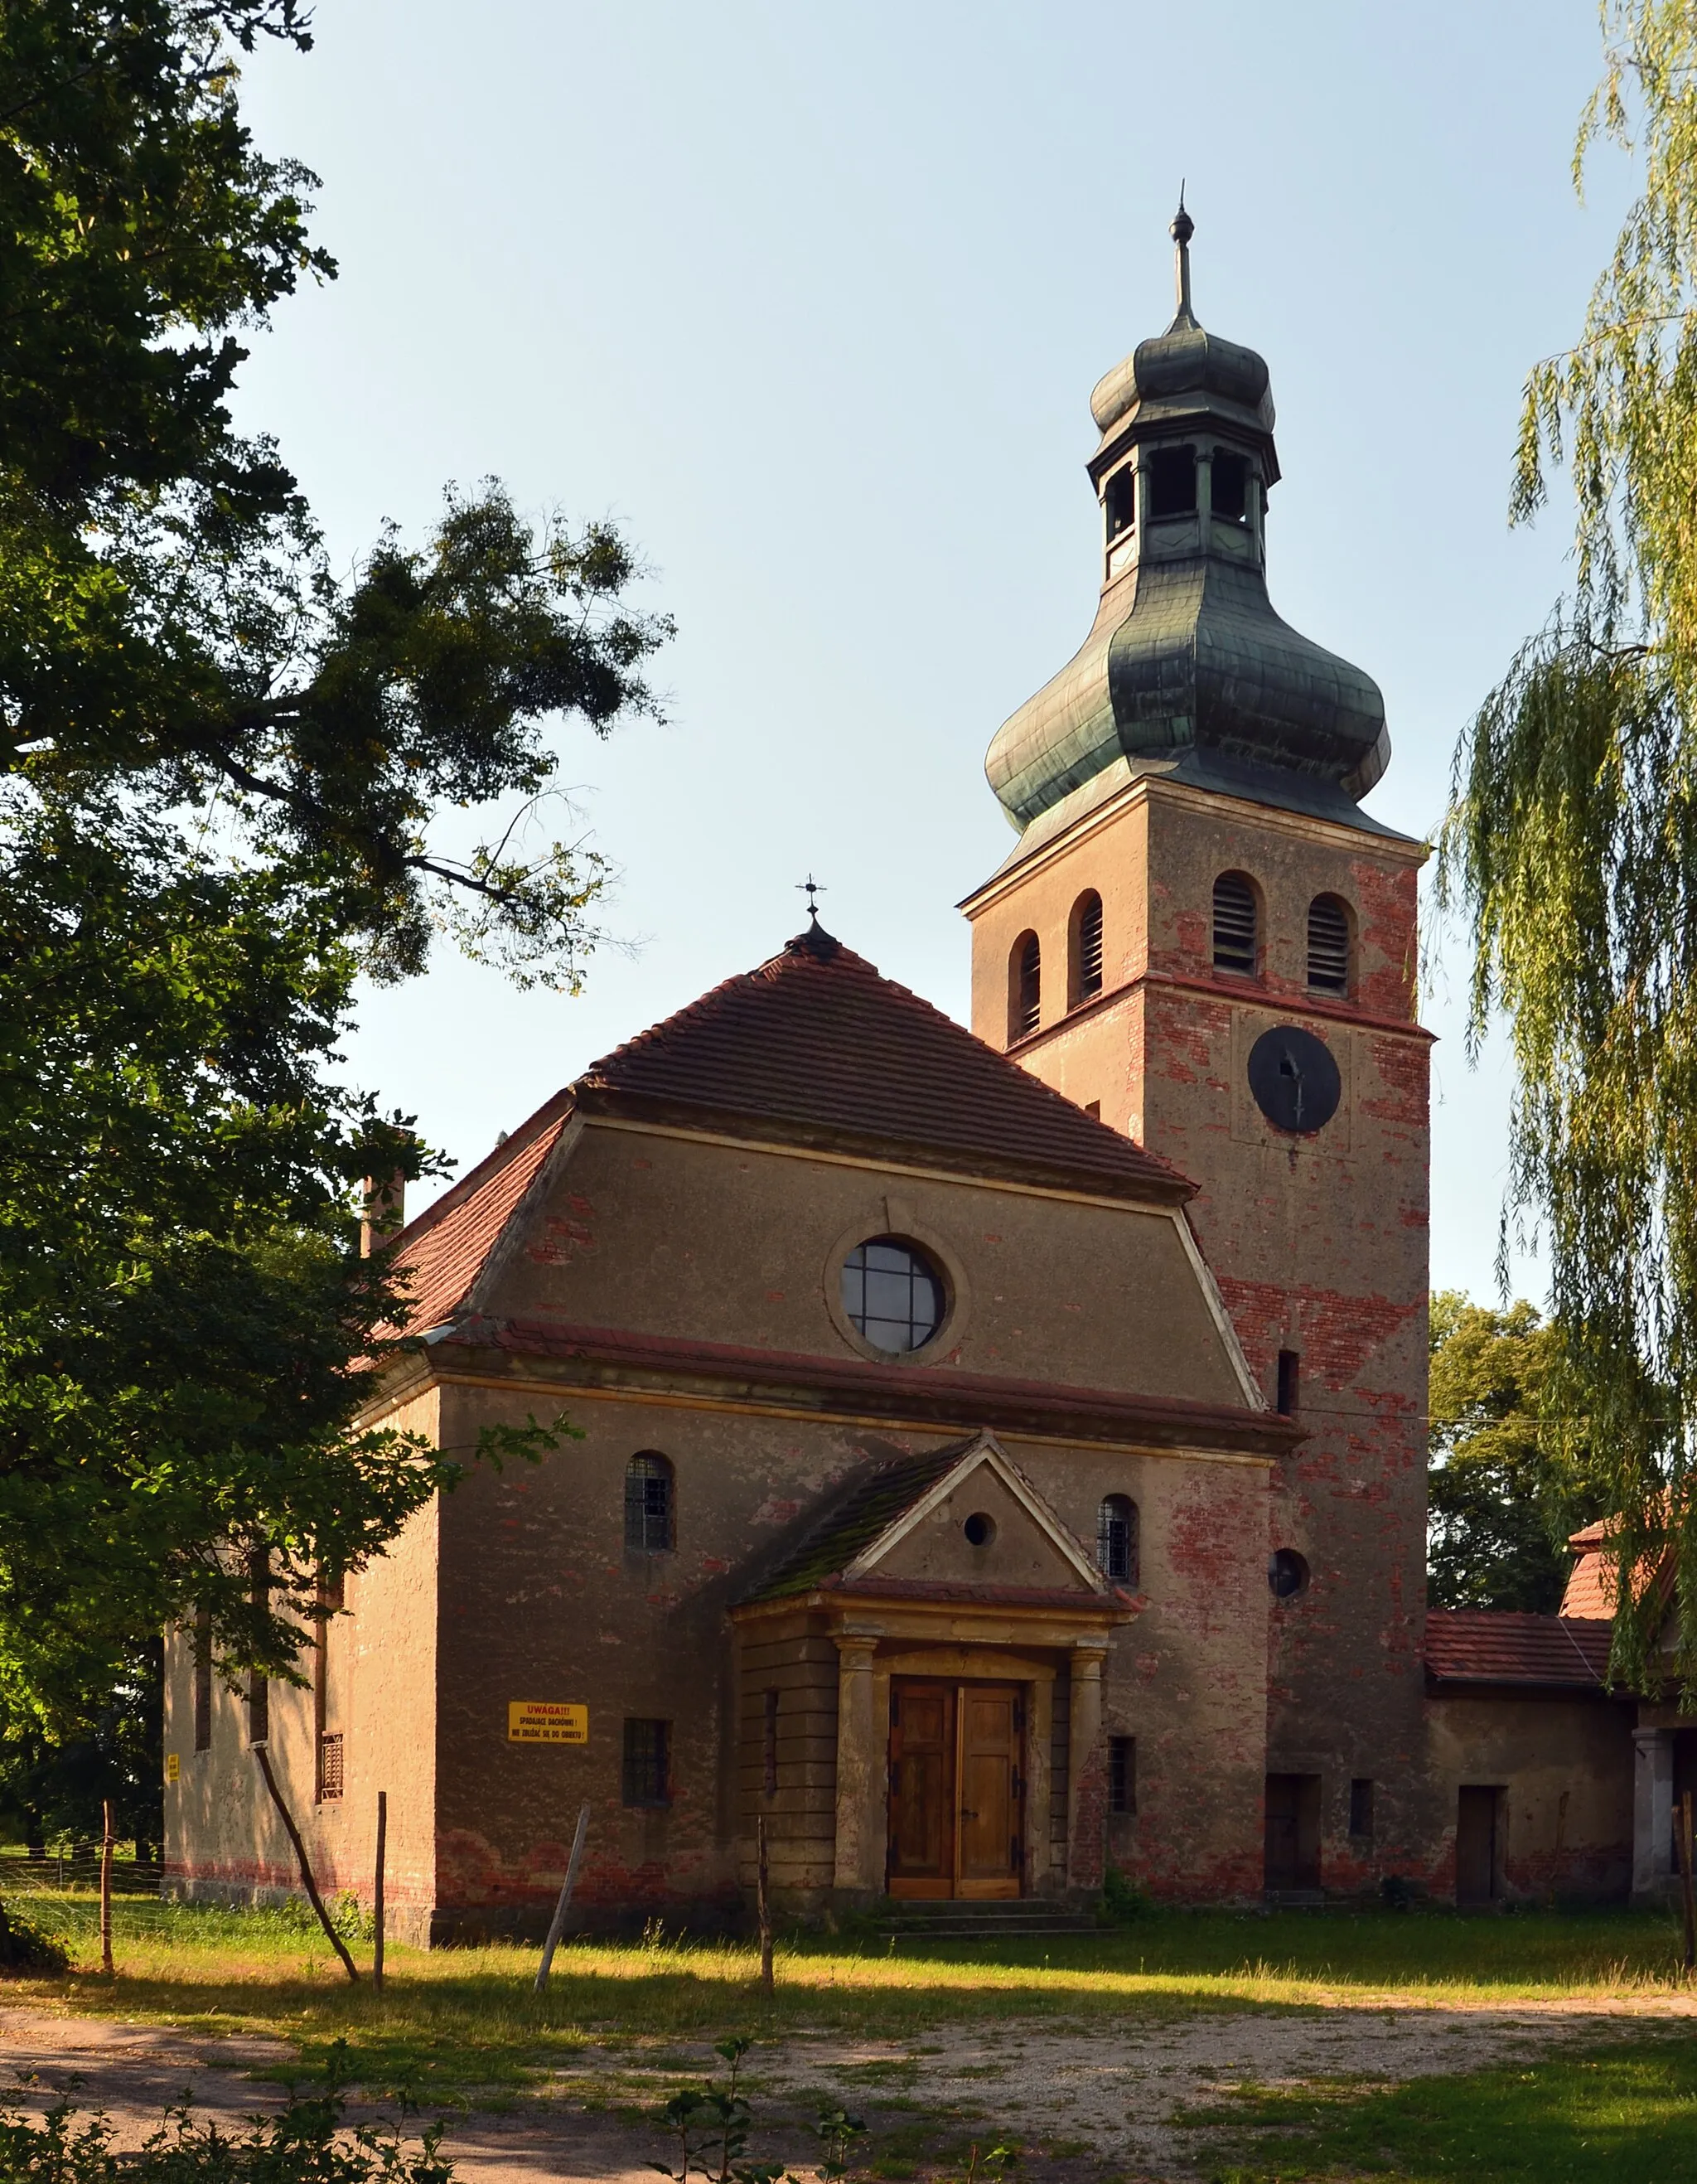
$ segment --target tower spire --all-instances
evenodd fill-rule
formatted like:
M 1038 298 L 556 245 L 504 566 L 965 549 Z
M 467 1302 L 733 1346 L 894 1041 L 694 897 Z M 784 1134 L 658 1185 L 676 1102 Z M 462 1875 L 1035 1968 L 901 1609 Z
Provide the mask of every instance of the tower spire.
M 1193 315 L 1188 247 L 1195 226 L 1184 204 L 1184 185 L 1182 180 L 1178 209 L 1169 230 L 1176 245 L 1175 266 L 1177 313 L 1169 332 L 1198 324 Z

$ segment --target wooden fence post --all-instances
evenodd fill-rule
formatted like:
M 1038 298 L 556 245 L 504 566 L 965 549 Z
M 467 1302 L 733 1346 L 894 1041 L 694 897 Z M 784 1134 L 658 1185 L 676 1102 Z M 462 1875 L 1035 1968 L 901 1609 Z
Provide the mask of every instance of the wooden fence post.
M 583 1851 L 591 1808 L 587 1803 L 581 1808 L 564 1885 L 545 1941 L 544 1949 L 533 1988 L 538 1995 L 544 1992 L 551 1970 L 553 1959 L 563 1932 Z
M 103 1801 L 103 1835 L 99 1889 L 99 1912 L 103 1975 L 109 1978 L 114 1974 L 112 1928 L 112 1866 L 114 1847 L 111 1802 Z
M 757 1906 L 760 1958 L 760 1986 L 769 1997 L 774 1992 L 773 1941 L 769 1896 L 769 1865 L 765 1816 L 757 1815 Z
M 353 1960 L 330 1918 L 313 1875 L 305 1846 L 279 1787 L 264 1743 L 252 1746 L 269 1792 L 293 1847 L 305 1892 L 325 1934 L 337 1954 L 351 1982 L 357 1983 L 359 1976 Z
M 387 1833 L 387 1791 L 380 1791 L 377 1795 L 374 1903 L 374 1958 L 372 1975 L 374 1988 L 381 1992 L 383 1984 L 386 1916 L 385 1877 Z

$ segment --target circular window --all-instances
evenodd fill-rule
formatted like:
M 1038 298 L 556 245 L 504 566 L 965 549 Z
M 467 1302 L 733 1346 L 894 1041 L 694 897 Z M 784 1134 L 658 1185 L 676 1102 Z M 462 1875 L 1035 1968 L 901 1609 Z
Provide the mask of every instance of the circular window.
M 993 1518 L 986 1513 L 974 1513 L 967 1517 L 963 1524 L 963 1532 L 969 1544 L 975 1547 L 986 1547 L 995 1539 L 997 1528 Z
M 1310 1580 L 1310 1567 L 1300 1552 L 1288 1548 L 1280 1548 L 1270 1556 L 1267 1567 L 1268 1584 L 1276 1598 L 1284 1601 L 1297 1596 L 1305 1590 Z
M 909 1242 L 886 1235 L 859 1244 L 848 1254 L 842 1270 L 843 1307 L 851 1323 L 868 1344 L 893 1354 L 921 1350 L 936 1334 L 943 1317 L 945 1291 L 943 1279 L 931 1262 Z

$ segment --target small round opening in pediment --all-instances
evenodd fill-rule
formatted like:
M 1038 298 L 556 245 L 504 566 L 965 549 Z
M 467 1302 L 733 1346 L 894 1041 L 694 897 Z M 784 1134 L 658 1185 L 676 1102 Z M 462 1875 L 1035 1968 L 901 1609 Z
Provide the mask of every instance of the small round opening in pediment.
M 996 1537 L 997 1527 L 994 1520 L 988 1513 L 977 1512 L 968 1516 L 962 1525 L 963 1533 L 969 1545 L 976 1548 L 988 1547 Z
M 1310 1567 L 1304 1557 L 1294 1549 L 1281 1548 L 1270 1554 L 1267 1568 L 1268 1584 L 1275 1597 L 1282 1602 L 1297 1597 L 1305 1591 L 1310 1582 Z

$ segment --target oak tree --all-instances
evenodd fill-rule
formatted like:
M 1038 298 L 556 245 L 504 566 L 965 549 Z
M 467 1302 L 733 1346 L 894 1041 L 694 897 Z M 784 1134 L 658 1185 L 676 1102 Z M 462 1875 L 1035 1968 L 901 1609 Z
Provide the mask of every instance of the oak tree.
M 229 402 L 247 340 L 299 282 L 336 272 L 306 228 L 313 176 L 255 147 L 238 106 L 240 57 L 264 39 L 310 50 L 300 0 L 31 0 L 0 11 L 0 1718 L 68 1735 L 95 1717 L 149 1632 L 199 1609 L 226 1668 L 289 1672 L 313 1576 L 370 1555 L 471 1456 L 358 1425 L 376 1367 L 405 1332 L 403 1287 L 387 1255 L 358 1256 L 358 1180 L 430 1165 L 405 1122 L 347 1089 L 336 1065 L 358 980 L 416 974 L 439 930 L 522 980 L 573 989 L 592 944 L 599 861 L 546 826 L 565 720 L 598 733 L 657 707 L 643 669 L 670 625 L 635 602 L 636 556 L 611 525 L 526 520 L 498 484 L 453 492 L 428 538 L 382 533 L 351 575 L 339 574 L 277 446 L 236 430 Z M 470 850 L 442 832 L 469 811 L 489 823 Z

